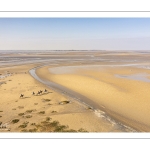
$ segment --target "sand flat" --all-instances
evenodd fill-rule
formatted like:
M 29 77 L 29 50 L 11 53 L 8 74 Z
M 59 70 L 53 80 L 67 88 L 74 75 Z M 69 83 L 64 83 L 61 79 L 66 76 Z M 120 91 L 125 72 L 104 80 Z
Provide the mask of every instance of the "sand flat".
M 12 73 L 11 75 L 4 78 L 0 80 L 6 83 L 5 84 L 1 84 L 0 89 L 0 98 L 1 96 L 0 103 L 0 114 L 1 116 L 0 121 L 5 125 L 6 123 L 8 128 L 0 130 L 0 132 L 21 132 L 25 130 L 30 130 L 36 127 L 30 124 L 40 124 L 46 117 L 50 117 L 53 120 L 59 121 L 60 124 L 68 126 L 70 130 L 71 129 L 78 130 L 82 128 L 83 129 L 89 132 L 108 132 L 106 131 L 115 132 L 122 132 L 118 127 L 114 129 L 110 122 L 101 119 L 96 117 L 95 113 L 82 104 L 76 101 L 71 99 L 66 96 L 51 89 L 41 83 L 37 81 L 28 73 L 29 69 L 34 68 L 36 64 L 32 65 L 27 65 L 29 66 L 24 65 L 14 66 L 6 68 L 1 68 L 0 70 L 2 74 Z M 32 95 L 33 90 L 37 94 L 38 90 L 43 90 L 46 89 L 51 93 L 46 93 L 42 95 Z M 70 104 L 59 105 L 61 101 L 71 100 Z M 11 120 L 19 119 L 19 122 L 13 124 Z M 23 128 L 18 127 L 26 123 L 27 123 L 27 127 Z M 24 94 L 24 98 L 20 98 L 20 94 Z M 38 114 L 44 110 L 45 114 Z M 51 113 L 54 111 L 56 113 Z M 49 100 L 51 101 L 44 101 Z
M 6 60 L 2 58 L 2 64 L 0 67 L 0 116 L 0 122 L 9 124 L 9 132 L 17 132 L 28 131 L 37 127 L 32 124 L 40 124 L 44 121 L 46 117 L 50 117 L 53 120 L 59 121 L 61 125 L 69 126 L 69 128 L 77 131 L 82 128 L 89 132 L 122 132 L 145 131 L 150 131 L 150 118 L 149 114 L 150 102 L 150 94 L 149 96 L 150 87 L 149 82 L 133 79 L 135 74 L 146 74 L 145 78 L 149 79 L 150 73 L 149 59 L 150 53 L 145 54 L 138 52 L 88 51 L 81 51 L 51 52 L 46 51 L 46 54 L 42 52 L 35 53 L 33 52 L 24 52 L 12 54 L 6 54 L 7 59 Z M 62 92 L 45 84 L 39 82 L 29 74 L 29 70 L 36 67 L 37 67 L 35 72 L 41 80 L 47 80 L 44 82 L 53 82 L 63 86 Z M 67 88 L 75 94 L 84 96 L 79 101 L 74 98 L 69 96 L 67 92 Z M 47 89 L 49 93 L 44 93 L 39 95 L 36 93 L 40 90 L 44 91 L 44 89 Z M 95 110 L 85 103 L 90 101 L 97 109 Z M 19 122 L 13 124 L 11 120 L 19 119 Z M 67 104 L 63 104 L 63 101 L 71 101 Z M 36 130 L 36 132 L 44 132 L 43 128 L 42 130 Z M 24 98 L 20 98 L 20 94 L 24 94 Z M 127 76 L 132 76 L 132 79 L 127 78 Z M 33 90 L 37 95 L 32 95 Z M 7 130 L 1 130 L 1 132 L 7 132 Z M 87 97 L 89 101 L 84 101 Z M 13 63 L 10 62 L 14 59 Z M 21 125 L 26 125 L 21 127 Z
M 43 69 L 43 71 L 41 68 L 41 72 L 45 71 L 45 74 L 48 74 L 47 79 L 62 85 L 87 97 L 94 101 L 96 101 L 101 107 L 101 105 L 105 107 L 105 109 L 116 114 L 120 115 L 128 120 L 126 123 L 131 125 L 139 130 L 144 131 L 144 130 L 149 131 L 150 121 L 149 113 L 150 103 L 149 99 L 150 99 L 149 91 L 150 87 L 149 83 L 140 81 L 126 79 L 122 78 L 118 78 L 114 76 L 116 73 L 123 74 L 130 74 L 139 73 L 143 72 L 143 69 L 135 68 L 137 69 L 134 68 L 134 72 L 130 72 L 133 68 L 133 67 L 122 67 L 114 68 L 106 67 L 99 71 L 93 69 L 92 70 L 90 66 L 89 69 L 85 68 L 85 70 L 79 66 L 79 70 L 77 72 L 76 68 L 74 72 L 64 73 L 60 74 L 60 73 L 56 74 L 48 72 L 48 68 Z M 146 70 L 145 70 L 144 71 L 148 73 L 150 72 Z M 139 128 L 138 126 L 139 123 Z

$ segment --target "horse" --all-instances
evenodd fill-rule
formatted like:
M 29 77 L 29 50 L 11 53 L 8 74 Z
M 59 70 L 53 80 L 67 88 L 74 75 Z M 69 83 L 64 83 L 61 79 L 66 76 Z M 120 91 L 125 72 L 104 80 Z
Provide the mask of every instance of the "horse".
M 42 92 L 38 91 L 37 95 L 38 95 Z
M 23 98 L 24 94 L 22 94 L 21 93 L 20 98 Z
M 43 91 L 41 89 L 40 91 L 41 95 Z

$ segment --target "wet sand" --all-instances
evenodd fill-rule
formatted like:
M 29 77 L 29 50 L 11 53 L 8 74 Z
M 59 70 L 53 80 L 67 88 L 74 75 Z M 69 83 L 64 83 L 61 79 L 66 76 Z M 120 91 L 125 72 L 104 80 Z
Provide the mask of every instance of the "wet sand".
M 145 56 L 142 61 L 142 57 L 140 54 L 136 54 L 141 57 L 137 62 L 133 61 L 135 63 L 126 63 L 127 58 L 124 64 L 116 63 L 113 66 L 109 61 L 105 64 L 98 63 L 93 65 L 87 64 L 89 63 L 83 65 L 79 64 L 78 66 L 74 65 L 70 66 L 66 64 L 64 66 L 54 67 L 50 67 L 52 66 L 42 68 L 37 70 L 37 74 L 43 78 L 54 82 L 64 86 L 71 90 L 81 94 L 91 100 L 90 102 L 83 99 L 85 102 L 91 106 L 93 106 L 97 109 L 103 110 L 107 115 L 116 120 L 117 124 L 121 123 L 134 129 L 138 131 L 150 131 L 150 123 L 149 110 L 150 104 L 149 100 L 150 98 L 149 91 L 150 87 L 148 78 L 150 73 L 149 69 L 145 69 L 144 65 L 149 65 L 149 63 L 145 62 Z M 124 76 L 124 78 L 117 77 L 116 75 Z M 41 72 L 46 75 L 46 76 L 42 75 Z M 132 76 L 129 79 L 128 76 Z M 130 59 L 127 60 L 130 61 Z M 97 107 L 94 106 L 97 105 Z
M 51 52 L 47 51 L 44 53 L 40 52 L 35 55 L 33 52 L 28 54 L 27 52 L 12 54 L 2 54 L 8 57 L 11 56 L 11 60 L 3 60 L 0 70 L 0 88 L 1 92 L 0 109 L 1 116 L 0 121 L 3 123 L 8 123 L 10 128 L 10 132 L 19 132 L 23 130 L 20 126 L 25 122 L 29 122 L 27 127 L 24 128 L 28 130 L 34 128 L 31 124 L 35 123 L 37 124 L 43 121 L 46 117 L 50 117 L 54 120 L 56 120 L 72 129 L 77 130 L 82 128 L 90 132 L 123 132 L 146 131 L 150 131 L 150 120 L 149 111 L 150 103 L 149 101 L 150 97 L 149 93 L 150 87 L 148 80 L 149 79 L 150 71 L 148 68 L 150 64 L 149 57 L 150 54 L 137 52 L 123 52 L 101 51 L 75 51 Z M 31 94 L 34 91 L 44 90 L 46 88 L 50 92 L 36 96 Z M 32 67 L 37 69 L 33 69 L 38 77 L 38 81 L 33 75 L 33 71 L 31 74 Z M 14 125 L 10 122 L 16 118 L 20 121 Z M 61 105 L 61 101 L 69 101 L 69 104 Z M 19 98 L 22 92 L 26 96 L 23 98 Z M 50 99 L 50 102 L 45 102 L 44 99 Z M 15 62 L 11 63 L 12 58 L 16 60 Z M 45 114 L 38 114 L 44 110 Z M 19 116 L 22 112 L 24 116 Z M 26 118 L 27 114 L 31 117 Z M 29 114 L 28 110 L 32 110 Z

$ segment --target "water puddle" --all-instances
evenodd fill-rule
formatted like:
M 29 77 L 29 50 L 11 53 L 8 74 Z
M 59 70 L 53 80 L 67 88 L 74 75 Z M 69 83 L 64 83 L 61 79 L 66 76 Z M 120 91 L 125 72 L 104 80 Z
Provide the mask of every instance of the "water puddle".
M 150 75 L 145 73 L 140 73 L 140 74 L 126 75 L 120 75 L 116 74 L 115 76 L 119 78 L 124 78 L 132 80 L 136 80 L 146 82 L 150 82 L 150 79 L 146 78 Z

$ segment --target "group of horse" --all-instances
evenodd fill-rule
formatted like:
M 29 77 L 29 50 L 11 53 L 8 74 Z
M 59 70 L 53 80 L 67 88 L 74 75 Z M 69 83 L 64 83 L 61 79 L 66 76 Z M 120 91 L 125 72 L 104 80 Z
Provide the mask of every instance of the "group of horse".
M 37 92 L 37 94 L 34 92 L 33 91 L 32 95 L 40 95 L 40 94 L 48 92 L 46 88 L 44 91 L 41 90 Z M 20 98 L 23 98 L 24 96 L 24 94 L 22 94 L 21 93 Z

